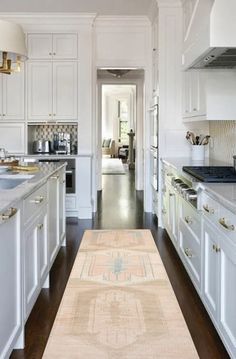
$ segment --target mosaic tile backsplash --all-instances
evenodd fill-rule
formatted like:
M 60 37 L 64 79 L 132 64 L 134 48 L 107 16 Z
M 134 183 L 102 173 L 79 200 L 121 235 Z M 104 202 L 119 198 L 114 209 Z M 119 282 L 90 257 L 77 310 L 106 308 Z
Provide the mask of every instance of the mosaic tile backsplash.
M 217 160 L 223 161 L 231 166 L 233 163 L 232 155 L 236 155 L 236 121 L 210 121 L 210 131 L 209 131 L 213 141 L 213 149 L 210 145 L 210 158 Z
M 31 133 L 31 138 L 29 142 L 33 142 L 34 140 L 38 140 L 42 139 L 49 140 L 53 142 L 53 134 L 56 133 L 61 132 L 65 132 L 71 134 L 71 141 L 72 145 L 71 147 L 72 149 L 76 148 L 77 150 L 78 134 L 78 126 L 76 125 L 66 124 L 60 125 L 62 124 L 50 125 L 40 125 L 42 124 L 38 125 L 30 126 L 30 130 L 29 133 Z

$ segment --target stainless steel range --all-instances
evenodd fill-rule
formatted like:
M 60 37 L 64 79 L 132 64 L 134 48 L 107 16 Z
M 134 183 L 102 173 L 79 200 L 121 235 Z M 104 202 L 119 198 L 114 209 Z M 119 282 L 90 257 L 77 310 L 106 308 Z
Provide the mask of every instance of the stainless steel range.
M 192 176 L 198 180 L 202 182 L 219 183 L 236 183 L 236 172 L 234 168 L 235 167 L 227 166 L 185 166 L 184 165 L 183 170 L 184 171 Z
M 196 208 L 197 208 L 197 192 L 180 178 L 175 178 L 173 177 L 171 181 L 172 186 L 176 189 L 176 190 L 186 201 L 190 203 Z

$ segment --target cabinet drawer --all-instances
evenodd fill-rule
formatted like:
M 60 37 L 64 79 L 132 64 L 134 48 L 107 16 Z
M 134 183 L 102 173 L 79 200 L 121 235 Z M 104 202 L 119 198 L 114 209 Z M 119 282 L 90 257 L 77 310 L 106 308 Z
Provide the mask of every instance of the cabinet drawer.
M 228 238 L 232 239 L 234 244 L 236 245 L 236 214 L 235 214 L 229 210 L 224 207 L 220 205 L 219 208 L 219 215 L 217 219 L 217 224 L 220 229 L 225 233 Z
M 198 240 L 195 235 L 191 232 L 185 223 L 181 218 L 179 225 L 180 247 L 180 254 L 187 269 L 194 283 L 200 291 L 201 285 L 201 247 Z
M 200 239 L 201 235 L 201 214 L 196 211 L 192 206 L 183 200 L 181 202 L 181 217 L 183 221 L 184 221 L 186 225 L 196 236 L 198 243 L 200 243 L 199 237 Z
M 220 215 L 219 212 L 219 203 L 217 202 L 205 193 L 202 193 L 201 198 L 201 203 L 200 208 L 203 212 L 209 219 L 210 220 L 214 221 L 218 221 Z
M 76 198 L 75 196 L 71 197 L 73 196 L 68 197 L 70 196 L 66 196 L 65 204 L 66 210 L 75 210 L 76 208 Z
M 23 204 L 23 217 L 24 223 L 27 223 L 31 218 L 37 214 L 37 213 L 47 201 L 47 184 L 45 184 L 32 193 L 27 197 L 24 199 Z

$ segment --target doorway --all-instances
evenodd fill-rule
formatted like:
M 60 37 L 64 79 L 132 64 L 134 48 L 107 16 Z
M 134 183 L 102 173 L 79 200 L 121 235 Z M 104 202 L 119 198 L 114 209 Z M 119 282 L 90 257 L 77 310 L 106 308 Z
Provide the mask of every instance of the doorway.
M 131 130 L 135 135 L 136 129 L 136 85 L 123 84 L 112 85 L 114 84 L 102 84 L 102 112 L 101 116 L 102 126 L 102 175 L 113 174 L 125 174 L 127 170 L 131 170 L 131 159 L 132 161 L 132 170 L 135 166 L 135 136 L 132 136 L 133 142 L 133 154 L 132 159 L 129 152 Z
M 98 70 L 97 73 L 97 164 L 97 190 L 102 190 L 102 174 L 104 171 L 104 164 L 111 163 L 121 164 L 120 171 L 123 165 L 125 170 L 130 172 L 129 167 L 129 137 L 128 132 L 134 134 L 134 149 L 131 153 L 133 154 L 135 164 L 133 170 L 135 181 L 135 190 L 143 190 L 143 178 L 144 174 L 143 163 L 143 113 L 144 109 L 143 102 L 143 94 L 144 70 L 131 70 L 123 76 L 114 76 L 106 70 Z M 115 170 L 119 173 L 118 166 L 114 165 Z

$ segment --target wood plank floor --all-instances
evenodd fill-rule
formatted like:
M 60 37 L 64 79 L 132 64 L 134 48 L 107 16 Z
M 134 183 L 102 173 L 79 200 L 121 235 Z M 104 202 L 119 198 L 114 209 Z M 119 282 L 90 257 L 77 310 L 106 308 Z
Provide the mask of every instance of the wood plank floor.
M 96 216 L 93 220 L 85 220 L 67 219 L 67 247 L 61 249 L 51 271 L 50 278 L 51 285 L 49 289 L 42 290 L 29 318 L 26 325 L 26 345 L 24 350 L 14 350 L 10 359 L 41 359 L 51 329 L 74 261 L 85 229 L 108 229 L 112 228 L 117 229 L 122 228 L 124 229 L 141 228 L 151 229 L 153 235 L 161 257 L 194 342 L 200 358 L 207 359 L 227 359 L 229 357 L 208 315 L 184 269 L 169 238 L 165 231 L 157 228 L 157 223 L 155 217 L 150 214 L 143 214 L 143 205 L 142 192 L 138 192 L 134 190 L 134 178 L 132 173 L 125 175 L 103 175 L 103 190 L 99 195 L 98 212 Z

